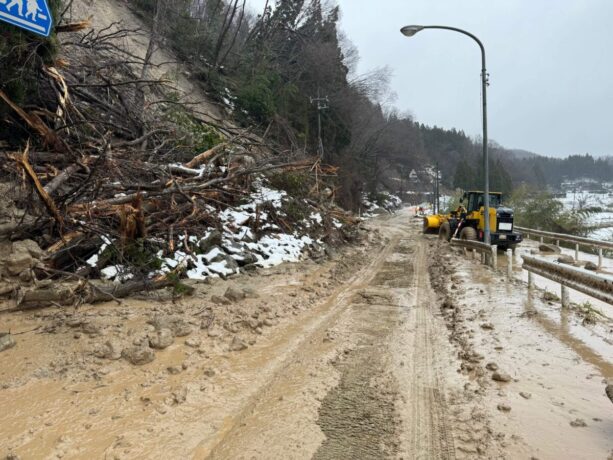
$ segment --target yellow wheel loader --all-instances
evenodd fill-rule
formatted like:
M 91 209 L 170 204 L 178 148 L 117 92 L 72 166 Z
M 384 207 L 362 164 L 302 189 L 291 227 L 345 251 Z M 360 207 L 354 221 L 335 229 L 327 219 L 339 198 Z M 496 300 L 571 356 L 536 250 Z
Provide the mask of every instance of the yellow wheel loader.
M 438 233 L 440 239 L 448 241 L 454 238 L 483 241 L 485 224 L 484 211 L 484 193 L 480 191 L 469 191 L 464 194 L 457 209 L 446 215 L 430 215 L 424 217 L 423 233 Z M 514 231 L 513 210 L 502 206 L 502 194 L 498 192 L 491 192 L 489 213 L 491 234 L 491 244 L 496 245 L 501 249 L 514 249 L 523 239 L 522 234 Z

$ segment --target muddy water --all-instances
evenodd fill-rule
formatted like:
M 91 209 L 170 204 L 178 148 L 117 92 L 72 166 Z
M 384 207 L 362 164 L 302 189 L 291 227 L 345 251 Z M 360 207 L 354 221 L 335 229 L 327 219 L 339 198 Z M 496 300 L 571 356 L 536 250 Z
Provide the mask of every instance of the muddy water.
M 487 388 L 492 400 L 489 412 L 493 430 L 497 430 L 507 447 L 518 456 L 534 456 L 540 458 L 605 458 L 613 452 L 613 426 L 611 422 L 611 405 L 604 393 L 604 381 L 613 377 L 612 345 L 584 326 L 574 313 L 543 301 L 537 293 L 528 296 L 526 286 L 509 283 L 489 270 L 461 258 L 459 273 L 466 291 L 458 297 L 467 315 L 472 316 L 472 340 L 487 362 L 493 362 L 515 379 L 508 384 L 489 381 Z M 501 413 L 497 408 L 498 404 L 508 405 L 512 410 L 508 413 Z M 493 329 L 484 329 L 478 326 L 484 322 L 492 323 Z M 487 302 L 478 301 L 481 292 L 487 296 Z

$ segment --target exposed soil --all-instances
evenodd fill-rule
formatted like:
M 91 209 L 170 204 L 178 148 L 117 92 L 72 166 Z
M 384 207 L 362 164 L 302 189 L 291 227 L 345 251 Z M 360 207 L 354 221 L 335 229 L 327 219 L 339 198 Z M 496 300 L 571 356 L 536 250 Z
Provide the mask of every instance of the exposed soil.
M 0 315 L 0 333 L 10 329 L 17 345 L 0 352 L 0 405 L 7 415 L 0 424 L 0 455 L 17 454 L 23 458 L 208 458 L 216 459 L 359 458 L 607 458 L 613 451 L 613 408 L 605 393 L 605 380 L 613 378 L 613 341 L 601 324 L 585 326 L 581 316 L 535 294 L 529 298 L 525 284 L 497 273 L 419 233 L 419 224 L 405 212 L 369 221 L 360 246 L 345 249 L 333 261 L 290 264 L 210 284 L 196 284 L 195 296 L 176 301 L 162 293 L 128 301 L 69 309 L 49 309 Z

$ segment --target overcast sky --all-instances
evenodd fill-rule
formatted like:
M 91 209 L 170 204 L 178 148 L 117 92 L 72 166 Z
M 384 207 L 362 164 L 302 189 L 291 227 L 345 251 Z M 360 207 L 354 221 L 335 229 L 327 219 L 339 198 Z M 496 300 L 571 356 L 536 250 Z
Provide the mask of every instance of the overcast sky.
M 417 121 L 447 128 L 455 127 L 472 136 L 481 134 L 480 55 L 477 45 L 468 37 L 449 31 L 425 30 L 408 40 L 399 33 L 401 26 L 408 24 L 447 25 L 466 29 L 479 37 L 486 47 L 490 85 L 488 93 L 490 137 L 506 147 L 526 149 L 541 154 L 559 156 L 587 152 L 596 155 L 613 155 L 613 0 L 340 0 L 342 29 L 360 51 L 359 73 L 387 65 L 393 72 L 391 86 L 397 97 L 394 104 L 401 112 L 410 112 Z M 265 2 L 261 0 L 248 0 L 258 12 Z

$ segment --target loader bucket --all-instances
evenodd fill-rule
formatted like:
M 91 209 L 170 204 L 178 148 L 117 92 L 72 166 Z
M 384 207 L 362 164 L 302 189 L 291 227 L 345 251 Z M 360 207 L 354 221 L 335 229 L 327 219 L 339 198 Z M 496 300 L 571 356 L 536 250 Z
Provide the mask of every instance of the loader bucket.
M 423 220 L 423 233 L 437 233 L 441 225 L 444 220 L 442 216 L 438 215 L 431 215 L 429 216 L 425 216 Z

